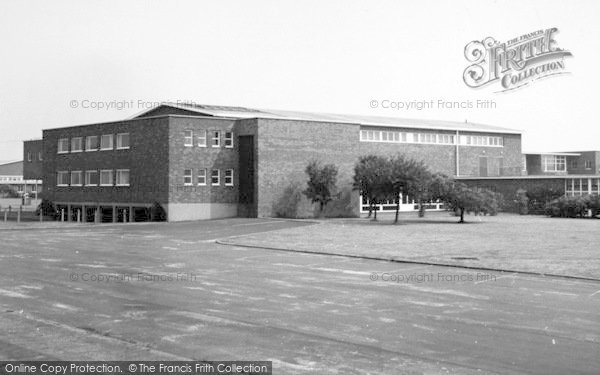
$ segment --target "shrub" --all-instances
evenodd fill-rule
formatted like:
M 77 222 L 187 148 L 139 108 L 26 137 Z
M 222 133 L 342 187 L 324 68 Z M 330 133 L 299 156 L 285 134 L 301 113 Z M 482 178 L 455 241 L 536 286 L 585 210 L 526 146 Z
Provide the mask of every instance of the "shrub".
M 571 218 L 582 217 L 587 217 L 590 209 L 592 212 L 592 216 L 597 216 L 600 212 L 600 197 L 596 196 L 585 195 L 581 196 L 564 196 L 553 200 L 545 205 L 544 211 L 547 216 L 556 217 L 567 217 Z
M 58 218 L 59 214 L 54 205 L 50 200 L 44 199 L 43 199 L 36 209 L 35 214 L 39 217 L 40 213 L 44 216 L 50 216 L 48 217 Z
M 281 197 L 273 206 L 273 210 L 276 217 L 291 218 L 297 218 L 298 216 L 299 206 L 303 196 L 302 191 L 300 184 L 295 184 L 291 184 L 285 188 Z
M 325 208 L 324 215 L 326 217 L 356 217 L 355 206 L 352 199 L 352 188 L 342 188 L 340 192 L 335 196 Z
M 516 193 L 516 201 L 518 213 L 521 215 L 527 215 L 529 211 L 528 206 L 529 208 L 529 198 L 527 195 L 527 191 L 523 189 L 518 189 Z

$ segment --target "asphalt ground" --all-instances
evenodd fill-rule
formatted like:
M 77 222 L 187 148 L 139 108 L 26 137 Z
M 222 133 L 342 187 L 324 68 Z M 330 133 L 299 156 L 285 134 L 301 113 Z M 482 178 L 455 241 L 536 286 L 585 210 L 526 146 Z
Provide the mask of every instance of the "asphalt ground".
M 219 245 L 216 239 L 288 228 L 309 223 L 279 220 L 233 219 L 172 224 L 108 225 L 22 230 L 3 230 L 0 234 L 0 360 L 144 360 L 177 359 L 212 360 L 273 360 L 275 374 L 468 374 L 473 373 L 598 374 L 600 370 L 600 283 L 593 281 L 380 261 Z

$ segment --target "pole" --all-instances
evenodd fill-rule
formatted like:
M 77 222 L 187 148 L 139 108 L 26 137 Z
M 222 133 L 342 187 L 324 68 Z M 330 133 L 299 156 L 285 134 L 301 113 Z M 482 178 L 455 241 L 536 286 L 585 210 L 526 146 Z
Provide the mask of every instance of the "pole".
M 17 212 L 17 223 L 20 223 L 21 219 L 21 214 L 22 206 L 20 206 L 18 211 Z

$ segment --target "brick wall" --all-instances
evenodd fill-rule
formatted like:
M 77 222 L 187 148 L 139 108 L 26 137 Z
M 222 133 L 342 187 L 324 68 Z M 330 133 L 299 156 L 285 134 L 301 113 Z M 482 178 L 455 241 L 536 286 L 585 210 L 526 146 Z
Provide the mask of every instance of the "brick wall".
M 285 188 L 294 185 L 305 189 L 307 178 L 305 170 L 308 163 L 314 159 L 326 164 L 331 163 L 335 164 L 339 170 L 337 188 L 351 188 L 351 184 L 354 165 L 360 153 L 358 145 L 359 135 L 359 125 L 319 122 L 259 119 L 257 131 L 258 135 L 257 148 L 258 216 L 273 216 L 273 207 L 281 198 Z M 298 216 L 311 216 L 313 208 L 304 197 Z M 355 205 L 358 211 L 358 194 L 355 194 Z
M 236 135 L 234 129 L 235 120 L 169 116 L 169 165 L 168 179 L 172 188 L 169 197 L 169 203 L 237 203 L 238 191 L 238 183 L 237 170 L 238 164 Z M 198 169 L 207 169 L 207 181 L 206 186 L 197 186 Z M 234 186 L 225 186 L 224 174 L 226 169 L 234 169 Z M 212 169 L 220 169 L 220 186 L 211 186 L 210 178 Z M 234 131 L 234 148 L 225 148 L 225 131 Z M 212 135 L 213 131 L 219 131 L 221 135 L 221 144 L 219 148 L 211 147 Z M 193 131 L 193 147 L 184 147 L 184 131 Z M 192 180 L 193 186 L 184 186 L 184 169 L 192 169 Z M 198 147 L 198 135 L 204 132 L 207 134 L 207 147 Z
M 43 172 L 44 192 L 49 199 L 56 202 L 118 202 L 151 203 L 156 202 L 167 203 L 169 189 L 168 170 L 168 117 L 163 118 L 143 119 L 43 130 L 44 161 Z M 130 187 L 103 187 L 99 186 L 89 187 L 56 187 L 56 172 L 60 170 L 68 171 L 79 170 L 83 171 L 81 178 L 85 178 L 85 170 L 99 170 L 103 169 L 130 169 Z M 116 146 L 116 133 L 130 133 L 130 148 L 126 150 L 115 150 L 58 154 L 58 139 L 63 138 L 83 137 L 85 148 L 85 136 L 92 135 L 114 134 L 114 146 Z
M 40 155 L 43 160 L 43 139 L 37 140 L 24 141 L 23 166 L 23 178 L 31 180 L 41 180 L 43 176 L 43 162 L 40 158 Z

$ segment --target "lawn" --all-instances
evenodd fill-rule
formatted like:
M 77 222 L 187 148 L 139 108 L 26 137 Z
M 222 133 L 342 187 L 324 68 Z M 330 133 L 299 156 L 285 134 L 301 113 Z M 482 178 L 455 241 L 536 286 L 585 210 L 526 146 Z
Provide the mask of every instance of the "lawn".
M 466 216 L 467 224 L 458 224 L 457 219 L 446 213 L 428 213 L 426 218 L 418 218 L 416 214 L 402 216 L 398 224 L 393 224 L 393 216 L 384 216 L 377 222 L 367 219 L 326 220 L 317 225 L 288 229 L 227 239 L 228 243 L 314 252 L 374 257 L 387 259 L 460 265 L 594 278 L 600 279 L 600 219 L 570 219 L 502 214 L 492 217 L 482 217 Z

